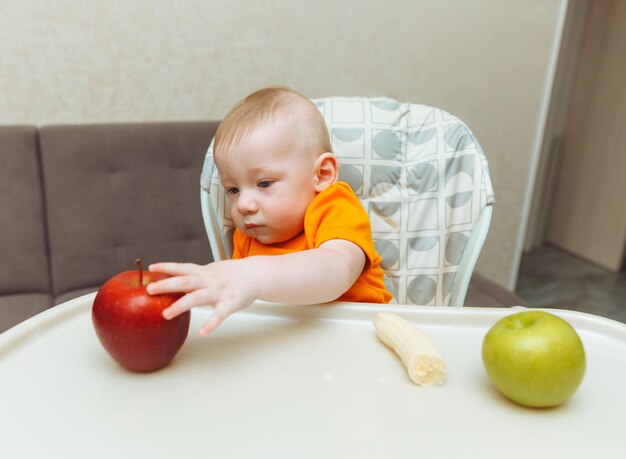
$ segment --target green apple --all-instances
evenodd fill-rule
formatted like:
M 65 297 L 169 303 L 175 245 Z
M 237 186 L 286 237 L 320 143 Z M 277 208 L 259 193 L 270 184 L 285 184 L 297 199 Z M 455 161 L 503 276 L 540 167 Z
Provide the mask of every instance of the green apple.
M 568 322 L 553 314 L 543 311 L 525 311 L 504 317 L 494 324 L 485 336 L 482 345 L 482 359 L 488 376 L 497 389 L 507 397 L 517 403 L 531 407 L 548 407 L 560 405 L 569 399 L 579 387 L 585 372 L 586 361 L 584 348 L 580 337 Z

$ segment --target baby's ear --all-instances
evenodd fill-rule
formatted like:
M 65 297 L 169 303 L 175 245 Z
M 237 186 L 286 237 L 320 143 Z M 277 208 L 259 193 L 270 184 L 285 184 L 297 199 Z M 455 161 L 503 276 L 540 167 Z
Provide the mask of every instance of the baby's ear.
M 339 172 L 337 160 L 333 153 L 328 152 L 319 156 L 316 161 L 314 170 L 315 174 L 314 182 L 316 192 L 320 192 L 329 186 L 337 182 L 338 178 L 338 172 Z

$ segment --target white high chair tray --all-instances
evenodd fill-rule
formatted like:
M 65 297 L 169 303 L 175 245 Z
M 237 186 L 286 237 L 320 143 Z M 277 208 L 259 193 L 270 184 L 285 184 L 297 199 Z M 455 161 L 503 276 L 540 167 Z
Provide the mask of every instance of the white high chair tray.
M 551 311 L 569 321 L 578 330 L 587 352 L 587 371 L 579 391 L 563 406 L 553 409 L 527 409 L 508 401 L 492 387 L 481 364 L 481 339 L 496 320 L 519 309 L 378 306 L 346 303 L 320 306 L 289 306 L 258 304 L 233 316 L 206 339 L 196 335 L 209 310 L 193 310 L 189 339 L 170 366 L 151 374 L 135 374 L 122 369 L 103 350 L 93 330 L 90 314 L 94 293 L 53 308 L 0 335 L 0 458 L 60 457 L 71 458 L 151 457 L 274 458 L 372 458 L 438 457 L 525 458 L 531 457 L 626 458 L 624 431 L 626 407 L 626 325 L 592 315 L 561 310 Z M 420 387 L 411 383 L 397 356 L 377 339 L 372 323 L 375 313 L 383 309 L 407 317 L 435 341 L 449 366 L 446 382 L 442 387 Z

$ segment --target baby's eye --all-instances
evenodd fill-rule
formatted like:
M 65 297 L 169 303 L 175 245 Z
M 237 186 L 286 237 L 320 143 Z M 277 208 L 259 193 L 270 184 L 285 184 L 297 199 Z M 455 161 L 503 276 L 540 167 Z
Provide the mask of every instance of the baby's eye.
M 239 189 L 235 187 L 229 187 L 231 188 L 227 188 L 226 193 L 230 195 L 235 195 L 239 193 Z
M 259 181 L 257 186 L 260 188 L 267 188 L 271 186 L 272 182 L 268 180 L 261 180 L 263 181 Z

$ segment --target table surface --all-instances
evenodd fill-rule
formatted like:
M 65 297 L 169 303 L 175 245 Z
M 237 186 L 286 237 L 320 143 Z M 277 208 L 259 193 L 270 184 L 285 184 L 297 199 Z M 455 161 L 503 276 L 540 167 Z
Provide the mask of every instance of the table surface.
M 93 293 L 48 310 L 0 335 L 0 458 L 38 457 L 89 458 L 134 457 L 214 457 L 332 458 L 477 457 L 485 458 L 580 457 L 625 458 L 626 378 L 626 325 L 589 314 L 560 310 L 551 310 L 571 323 L 581 335 L 587 354 L 587 373 L 577 393 L 563 406 L 550 409 L 526 409 L 507 400 L 491 386 L 481 362 L 482 337 L 497 320 L 520 309 L 418 307 L 343 303 L 313 306 L 257 304 L 231 317 L 209 337 L 198 337 L 199 328 L 210 312 L 199 308 L 193 311 L 189 338 L 172 364 L 152 374 L 135 374 L 122 369 L 103 350 L 93 330 L 90 315 Z M 420 387 L 411 383 L 397 356 L 377 339 L 371 320 L 381 310 L 397 313 L 410 320 L 435 341 L 448 365 L 446 383 L 439 387 Z

